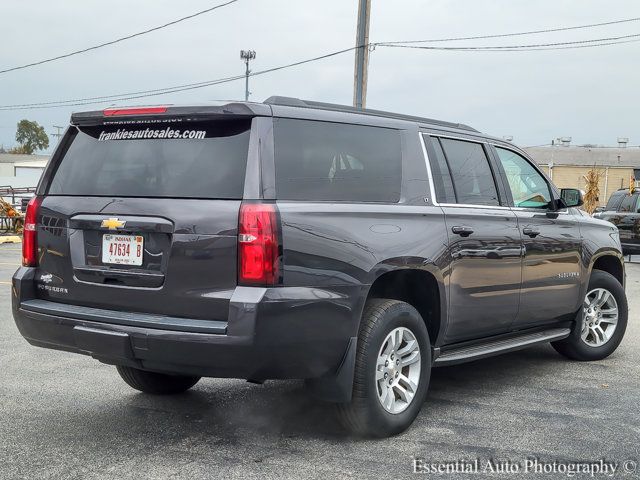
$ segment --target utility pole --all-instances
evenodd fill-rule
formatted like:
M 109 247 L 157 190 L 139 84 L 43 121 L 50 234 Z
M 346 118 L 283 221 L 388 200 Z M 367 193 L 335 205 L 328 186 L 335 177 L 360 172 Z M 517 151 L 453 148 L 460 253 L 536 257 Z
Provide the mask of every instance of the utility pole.
M 357 33 L 356 38 L 355 64 L 354 75 L 354 92 L 353 105 L 357 108 L 366 108 L 367 75 L 369 56 L 369 30 L 370 18 L 371 0 L 359 0 Z
M 240 59 L 244 60 L 246 68 L 245 73 L 245 101 L 248 101 L 250 93 L 249 90 L 249 77 L 250 73 L 249 64 L 250 61 L 256 58 L 256 52 L 252 50 L 241 50 L 240 55 Z
M 49 135 L 56 138 L 56 144 L 59 143 L 60 139 L 62 135 L 61 131 L 66 127 L 54 125 L 53 126 L 56 130 L 57 128 L 57 132 L 56 133 L 52 133 Z

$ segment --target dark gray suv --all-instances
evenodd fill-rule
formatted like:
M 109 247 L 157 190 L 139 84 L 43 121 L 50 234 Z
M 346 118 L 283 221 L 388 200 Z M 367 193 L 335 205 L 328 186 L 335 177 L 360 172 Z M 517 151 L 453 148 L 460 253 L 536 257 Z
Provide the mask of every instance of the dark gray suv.
M 115 367 L 132 388 L 157 395 L 189 390 L 202 376 L 239 378 L 259 382 L 269 379 L 303 379 L 316 395 L 339 404 L 340 417 L 352 431 L 371 436 L 393 435 L 409 427 L 426 399 L 431 367 L 468 361 L 545 342 L 572 360 L 596 360 L 610 356 L 623 338 L 627 321 L 624 266 L 617 227 L 581 213 L 579 190 L 558 191 L 523 151 L 502 140 L 490 138 L 465 125 L 274 96 L 264 103 L 124 108 L 73 114 L 70 126 L 47 167 L 26 215 L 22 265 L 13 278 L 13 314 L 21 334 L 33 345 L 85 354 Z

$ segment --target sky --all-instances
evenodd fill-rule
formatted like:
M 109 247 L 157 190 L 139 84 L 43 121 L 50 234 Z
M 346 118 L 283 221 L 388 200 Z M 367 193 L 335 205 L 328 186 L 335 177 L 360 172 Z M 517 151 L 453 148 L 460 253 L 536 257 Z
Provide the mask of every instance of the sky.
M 617 137 L 629 137 L 631 145 L 640 145 L 640 65 L 640 42 L 595 48 L 529 52 L 448 52 L 377 47 L 370 55 L 367 107 L 465 123 L 493 136 L 513 136 L 514 143 L 524 146 L 547 144 L 559 136 L 571 136 L 574 144 L 615 145 Z M 245 68 L 238 55 L 241 49 L 254 49 L 258 54 L 251 68 L 258 71 L 354 46 L 358 0 L 240 0 L 236 3 L 167 28 L 101 49 L 32 68 L 0 74 L 0 105 L 42 102 L 108 95 L 185 84 L 242 74 Z M 498 34 L 596 23 L 640 16 L 640 2 L 633 0 L 372 0 L 370 42 L 378 42 Z M 84 48 L 153 27 L 218 4 L 224 0 L 124 0 L 69 2 L 30 0 L 26 2 L 0 2 L 0 70 Z M 352 104 L 354 52 L 349 52 L 327 59 L 250 79 L 251 100 L 261 101 L 274 94 L 335 103 Z M 47 109 L 0 111 L 0 145 L 15 146 L 15 123 L 24 118 L 36 121 L 54 134 L 53 125 L 67 125 L 72 111 L 101 109 L 109 105 L 187 103 L 244 97 L 244 79 L 235 82 L 179 93 L 123 102 Z M 589 29 L 506 38 L 459 42 L 446 45 L 507 45 L 558 42 L 640 34 L 640 21 Z

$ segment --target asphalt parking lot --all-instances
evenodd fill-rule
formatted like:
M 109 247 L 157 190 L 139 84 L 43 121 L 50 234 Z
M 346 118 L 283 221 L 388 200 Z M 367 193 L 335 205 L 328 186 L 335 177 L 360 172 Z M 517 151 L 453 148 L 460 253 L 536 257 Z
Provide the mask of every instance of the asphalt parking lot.
M 20 336 L 11 317 L 9 281 L 20 260 L 20 245 L 0 245 L 0 474 L 0 478 L 121 478 L 318 478 L 398 478 L 412 475 L 414 457 L 433 462 L 467 460 L 524 462 L 529 456 L 545 461 L 635 461 L 639 460 L 640 410 L 640 263 L 627 265 L 627 291 L 630 303 L 630 319 L 626 337 L 617 352 L 607 360 L 591 363 L 569 362 L 547 345 L 459 366 L 435 369 L 428 399 L 412 428 L 398 437 L 381 440 L 364 440 L 346 436 L 332 417 L 332 407 L 308 397 L 301 382 L 268 382 L 260 386 L 237 380 L 202 379 L 189 393 L 171 397 L 152 397 L 132 391 L 119 377 L 114 368 L 82 356 L 31 347 Z M 635 478 L 638 474 L 621 472 L 622 464 L 615 478 Z

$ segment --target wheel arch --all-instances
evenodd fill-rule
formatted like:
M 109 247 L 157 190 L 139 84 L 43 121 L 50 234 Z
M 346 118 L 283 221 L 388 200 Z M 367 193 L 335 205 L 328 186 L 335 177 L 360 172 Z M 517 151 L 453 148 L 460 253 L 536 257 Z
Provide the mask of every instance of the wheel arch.
M 445 329 L 447 314 L 446 290 L 442 273 L 437 267 L 427 259 L 412 257 L 403 257 L 388 260 L 377 265 L 372 272 L 372 281 L 367 292 L 365 302 L 371 298 L 385 298 L 403 301 L 413 306 L 419 312 L 426 324 L 432 345 L 437 345 Z
M 624 258 L 620 252 L 612 250 L 606 250 L 598 253 L 591 258 L 589 269 L 589 277 L 593 270 L 600 270 L 612 274 L 624 287 L 625 281 L 625 277 Z
M 625 283 L 625 278 L 624 257 L 620 251 L 611 249 L 602 249 L 591 256 L 588 266 L 587 276 L 582 283 L 581 294 L 579 298 L 580 305 L 587 292 L 589 282 L 591 275 L 594 270 L 604 271 L 614 276 L 621 284 L 624 289 Z
M 342 403 L 351 401 L 353 390 L 353 384 L 358 334 L 366 301 L 370 298 L 388 298 L 407 302 L 418 310 L 426 324 L 432 346 L 437 345 L 445 330 L 447 314 L 447 305 L 444 280 L 441 271 L 431 260 L 418 257 L 396 257 L 378 263 L 369 272 L 368 281 L 363 284 L 363 292 L 353 310 L 355 323 L 353 334 L 341 364 L 334 375 L 308 380 L 307 384 L 315 395 L 327 401 Z M 428 293 L 419 302 L 414 291 L 409 295 L 401 292 L 400 285 L 407 285 L 407 282 L 425 287 L 420 291 Z M 427 308 L 430 303 L 431 309 Z

